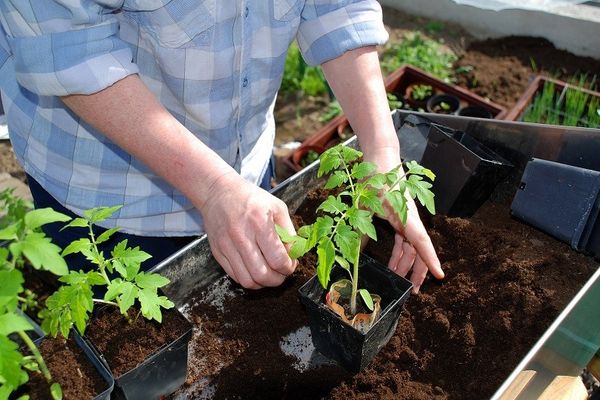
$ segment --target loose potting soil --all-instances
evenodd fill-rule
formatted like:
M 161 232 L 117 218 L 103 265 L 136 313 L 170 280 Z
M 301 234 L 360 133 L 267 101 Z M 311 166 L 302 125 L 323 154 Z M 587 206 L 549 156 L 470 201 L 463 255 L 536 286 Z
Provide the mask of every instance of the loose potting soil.
M 315 254 L 308 254 L 301 261 L 296 272 L 281 287 L 256 291 L 226 290 L 219 304 L 205 300 L 200 292 L 188 311 L 195 325 L 195 335 L 192 339 L 187 384 L 172 398 L 262 399 L 483 399 L 491 396 L 597 267 L 593 259 L 574 252 L 566 245 L 510 217 L 508 207 L 488 202 L 471 219 L 437 216 L 427 219 L 428 229 L 446 273 L 443 283 L 429 277 L 420 293 L 407 300 L 395 334 L 370 365 L 360 373 L 352 375 L 338 367 L 318 360 L 318 354 L 313 354 L 312 364 L 322 364 L 319 368 L 309 369 L 311 355 L 303 354 L 307 343 L 289 338 L 306 335 L 307 318 L 298 299 L 297 290 L 313 273 L 316 262 Z M 386 264 L 391 252 L 393 232 L 378 227 L 379 241 L 370 243 L 365 251 Z M 295 217 L 296 222 L 313 220 L 315 206 L 323 199 L 318 193 L 310 196 Z M 284 353 L 280 348 L 287 346 L 296 348 Z
M 38 346 L 54 380 L 61 385 L 64 400 L 92 399 L 107 389 L 106 383 L 72 338 L 65 342 L 62 338 L 47 338 Z M 24 394 L 28 394 L 32 400 L 46 400 L 51 398 L 49 386 L 43 376 L 39 373 L 29 372 L 29 381 L 21 387 L 14 399 Z

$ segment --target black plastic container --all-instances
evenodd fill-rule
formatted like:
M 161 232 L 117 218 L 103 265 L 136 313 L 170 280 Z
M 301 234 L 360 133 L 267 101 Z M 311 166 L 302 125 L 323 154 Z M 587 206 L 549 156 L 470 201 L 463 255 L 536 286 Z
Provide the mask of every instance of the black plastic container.
M 97 371 L 106 383 L 106 389 L 94 397 L 94 400 L 106 400 L 110 399 L 114 388 L 114 378 L 107 368 L 91 348 L 75 329 L 72 329 L 72 336 L 87 358 Z
M 427 111 L 432 113 L 445 114 L 454 114 L 459 109 L 460 105 L 460 100 L 458 97 L 448 94 L 439 94 L 430 98 L 427 102 Z M 441 107 L 442 103 L 445 103 L 448 108 L 446 109 Z
M 114 376 L 115 388 L 112 399 L 142 400 L 159 399 L 174 393 L 185 382 L 187 371 L 188 345 L 192 335 L 192 326 L 183 315 L 180 316 L 187 326 L 185 332 L 172 342 L 165 345 L 158 349 L 136 367 L 119 376 Z M 90 340 L 86 338 L 91 347 L 110 371 L 110 366 Z M 175 309 L 168 312 L 180 312 Z
M 431 124 L 428 136 L 428 142 L 421 161 L 422 165 L 432 170 L 436 175 L 432 190 L 435 194 L 436 212 L 452 216 L 460 216 L 464 217 L 473 215 L 486 200 L 500 181 L 505 178 L 512 168 L 512 164 L 472 137 L 463 132 L 450 129 L 440 125 Z
M 401 157 L 404 161 L 409 161 L 413 160 L 420 163 L 427 144 L 427 139 L 429 132 L 431 121 L 424 117 L 411 114 L 405 118 L 402 125 L 398 130 L 398 136 L 400 141 Z
M 479 106 L 466 106 L 468 107 L 463 107 L 457 110 L 456 114 L 460 116 L 480 118 L 489 119 L 493 119 L 493 114 L 487 109 L 483 107 Z
M 600 172 L 556 162 L 533 158 L 528 162 L 523 174 L 520 185 L 513 200 L 511 207 L 512 214 L 560 240 L 568 243 L 576 250 L 600 253 L 600 227 L 597 223 L 600 209 Z
M 403 304 L 409 296 L 412 286 L 411 282 L 399 276 L 368 256 L 361 254 L 361 264 L 359 272 L 359 286 L 381 296 L 381 315 L 368 332 L 361 333 L 345 322 L 324 304 L 326 292 L 320 284 L 316 275 L 299 289 L 300 298 L 307 310 L 313 343 L 316 349 L 325 356 L 336 361 L 347 370 L 357 372 L 365 368 L 380 350 L 389 340 L 395 331 L 400 315 Z M 334 282 L 342 278 L 347 278 L 347 272 L 340 267 L 335 267 L 330 280 Z

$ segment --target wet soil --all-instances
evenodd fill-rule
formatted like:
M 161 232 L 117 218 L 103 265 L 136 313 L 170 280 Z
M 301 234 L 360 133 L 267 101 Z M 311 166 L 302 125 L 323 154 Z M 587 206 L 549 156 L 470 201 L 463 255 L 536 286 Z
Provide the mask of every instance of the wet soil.
M 281 351 L 280 344 L 307 324 L 307 318 L 299 302 L 297 290 L 313 273 L 316 261 L 315 254 L 309 254 L 302 259 L 296 273 L 282 287 L 257 291 L 236 290 L 237 295 L 228 297 L 221 308 L 199 300 L 189 308 L 193 323 L 202 330 L 191 344 L 190 372 L 184 392 L 191 398 L 199 398 L 210 382 L 211 399 L 303 399 L 308 398 L 353 399 L 483 399 L 491 396 L 562 309 L 598 266 L 593 259 L 574 252 L 566 245 L 510 217 L 507 206 L 487 202 L 472 219 L 436 216 L 425 221 L 447 276 L 442 283 L 429 277 L 420 293 L 407 300 L 395 335 L 366 369 L 354 376 L 332 365 L 302 371 L 296 368 L 298 359 Z M 393 235 L 389 230 L 378 227 L 379 240 L 368 245 L 365 252 L 385 263 L 390 258 Z M 323 197 L 315 193 L 295 217 L 296 222 L 313 220 L 315 206 Z

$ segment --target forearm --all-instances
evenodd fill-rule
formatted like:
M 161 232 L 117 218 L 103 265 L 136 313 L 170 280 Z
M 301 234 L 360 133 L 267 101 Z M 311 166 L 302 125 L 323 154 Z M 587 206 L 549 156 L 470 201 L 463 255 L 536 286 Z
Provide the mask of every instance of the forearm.
M 216 154 L 199 140 L 181 124 L 162 106 L 137 75 L 131 75 L 103 90 L 91 95 L 71 95 L 62 98 L 63 102 L 73 111 L 116 144 L 143 162 L 172 185 L 183 193 L 200 209 L 206 201 L 211 187 L 221 176 L 236 172 Z
M 323 70 L 328 81 L 343 109 L 359 140 L 359 141 L 366 160 L 387 164 L 378 166 L 382 169 L 390 169 L 400 163 L 399 145 L 391 117 L 376 50 L 374 46 L 370 46 L 348 51 L 341 56 L 323 64 Z

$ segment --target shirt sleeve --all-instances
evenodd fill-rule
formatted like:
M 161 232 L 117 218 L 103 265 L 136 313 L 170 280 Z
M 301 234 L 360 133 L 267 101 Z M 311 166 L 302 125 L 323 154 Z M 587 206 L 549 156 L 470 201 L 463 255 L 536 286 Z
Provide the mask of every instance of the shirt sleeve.
M 14 62 L 16 80 L 26 89 L 39 95 L 62 96 L 73 94 L 89 94 L 97 92 L 130 75 L 138 72 L 137 66 L 133 63 L 131 50 L 127 44 L 118 38 L 119 22 L 106 4 L 119 1 L 101 1 L 102 5 L 93 1 L 71 1 L 67 0 L 39 1 L 14 0 L 0 2 L 1 20 Z
M 311 65 L 318 65 L 342 55 L 347 51 L 366 46 L 383 44 L 388 40 L 388 34 L 383 25 L 381 5 L 375 0 L 307 0 L 303 10 L 297 38 L 298 44 L 307 63 Z

